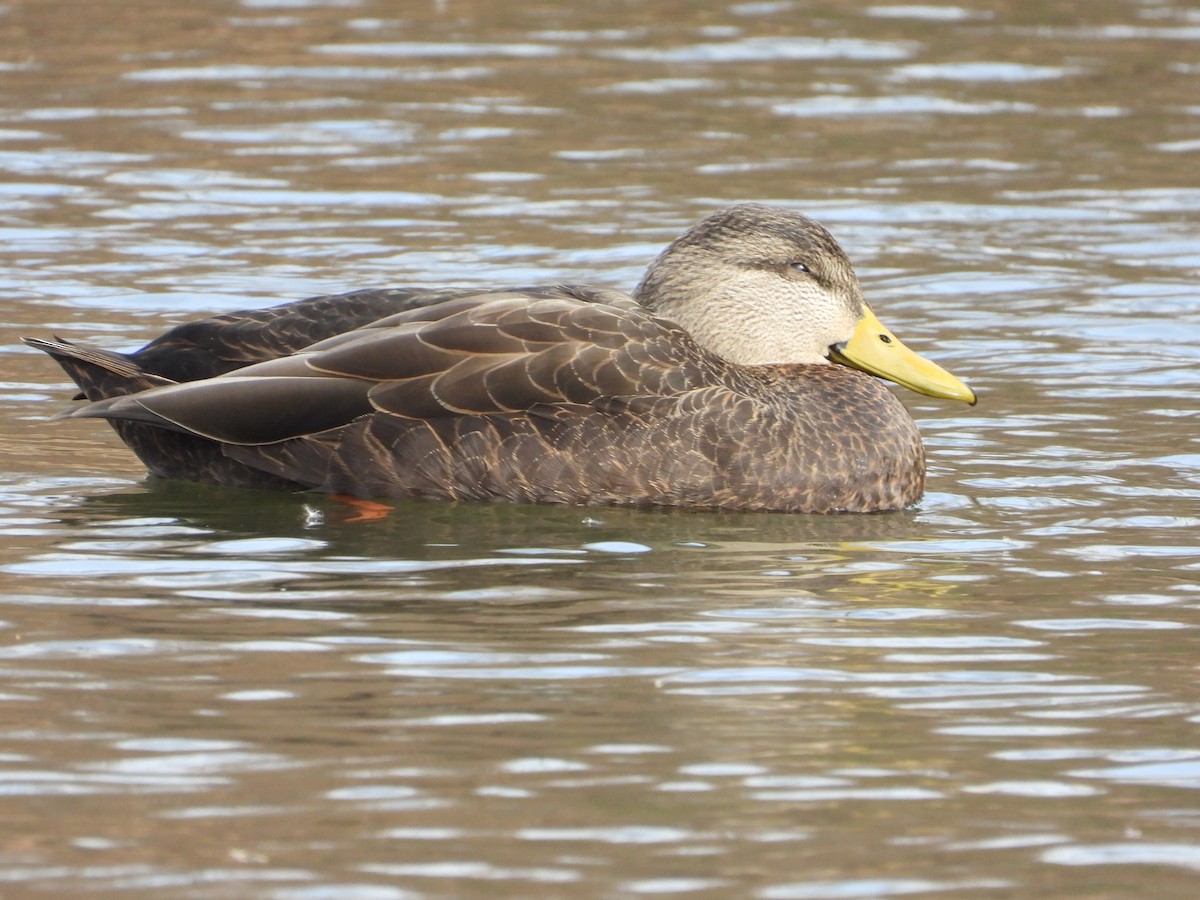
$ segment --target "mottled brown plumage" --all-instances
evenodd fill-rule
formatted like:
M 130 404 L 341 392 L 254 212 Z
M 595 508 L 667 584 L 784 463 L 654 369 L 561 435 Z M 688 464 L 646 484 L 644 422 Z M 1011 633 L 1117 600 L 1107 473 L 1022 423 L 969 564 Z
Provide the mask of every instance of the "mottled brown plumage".
M 575 285 L 484 292 L 467 288 L 363 291 L 188 322 L 129 356 L 58 341 L 27 340 L 56 358 L 90 401 L 67 416 L 107 418 L 155 475 L 236 486 L 313 490 L 362 496 L 761 509 L 817 512 L 895 510 L 919 499 L 924 479 L 924 454 L 916 427 L 898 400 L 874 377 L 824 359 L 847 344 L 866 311 L 851 265 L 828 232 L 802 215 L 746 203 L 714 214 L 663 251 L 634 295 Z

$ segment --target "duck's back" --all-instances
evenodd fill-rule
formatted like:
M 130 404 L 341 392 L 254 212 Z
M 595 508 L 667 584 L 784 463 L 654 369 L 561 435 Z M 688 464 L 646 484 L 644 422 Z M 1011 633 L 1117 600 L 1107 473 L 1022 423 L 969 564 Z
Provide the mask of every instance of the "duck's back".
M 391 316 L 472 295 L 485 296 L 497 291 L 470 287 L 407 287 L 388 289 L 368 289 L 341 294 L 317 296 L 268 308 L 240 310 L 179 324 L 129 356 L 144 371 L 179 383 L 213 377 L 256 363 L 292 354 L 313 344 L 387 319 Z M 634 302 L 622 292 L 579 285 L 551 285 L 513 289 L 532 297 L 567 297 L 586 302 L 608 302 L 620 298 Z

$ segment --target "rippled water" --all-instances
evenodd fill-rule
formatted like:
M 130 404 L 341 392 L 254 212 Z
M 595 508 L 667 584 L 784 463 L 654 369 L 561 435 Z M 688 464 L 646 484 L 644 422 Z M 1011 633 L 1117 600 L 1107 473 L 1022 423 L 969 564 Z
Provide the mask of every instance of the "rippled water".
M 13 2 L 0 12 L 0 452 L 0 893 L 295 898 L 750 896 L 769 900 L 895 896 L 1191 896 L 1200 864 L 1200 702 L 1196 669 L 1200 595 L 1200 217 L 1200 16 L 1185 2 L 887 4 L 802 2 L 593 4 L 293 0 L 144 4 Z M 795 205 L 827 223 L 852 254 L 876 311 L 899 335 L 972 382 L 982 397 L 975 410 L 905 394 L 930 448 L 929 494 L 916 510 L 881 516 L 823 517 L 402 503 L 386 520 L 364 523 L 333 500 L 152 482 L 102 425 L 44 423 L 72 393 L 51 363 L 16 340 L 50 333 L 127 348 L 188 317 L 366 286 L 594 281 L 629 287 L 662 244 L 704 212 L 741 198 Z

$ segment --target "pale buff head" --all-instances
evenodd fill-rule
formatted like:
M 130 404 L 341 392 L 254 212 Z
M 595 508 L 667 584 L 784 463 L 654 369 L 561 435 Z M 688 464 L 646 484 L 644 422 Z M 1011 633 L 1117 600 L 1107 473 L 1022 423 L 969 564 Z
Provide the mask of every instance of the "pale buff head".
M 683 326 L 700 345 L 731 362 L 743 365 L 813 363 L 826 363 L 830 346 L 849 340 L 865 309 L 862 291 L 849 259 L 830 233 L 822 225 L 798 213 L 759 204 L 745 203 L 725 208 L 704 219 L 666 248 L 650 267 L 634 294 L 643 306 Z

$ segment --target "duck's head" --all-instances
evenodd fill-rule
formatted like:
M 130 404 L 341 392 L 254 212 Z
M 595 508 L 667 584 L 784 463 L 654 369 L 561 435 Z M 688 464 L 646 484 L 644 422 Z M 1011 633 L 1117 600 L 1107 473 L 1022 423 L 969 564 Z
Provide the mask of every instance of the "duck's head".
M 643 306 L 682 325 L 700 345 L 737 365 L 841 363 L 884 378 L 923 394 L 975 403 L 975 393 L 953 375 L 905 347 L 875 316 L 863 298 L 862 290 L 848 257 L 829 232 L 817 222 L 799 213 L 747 202 L 725 208 L 704 219 L 670 245 L 652 264 L 634 294 Z

